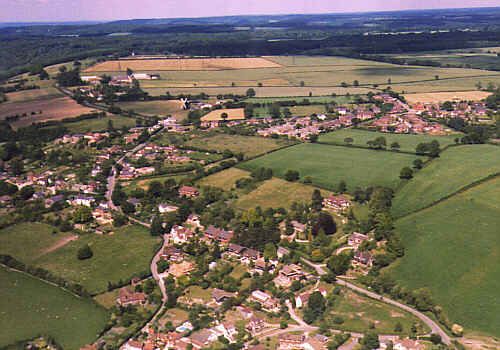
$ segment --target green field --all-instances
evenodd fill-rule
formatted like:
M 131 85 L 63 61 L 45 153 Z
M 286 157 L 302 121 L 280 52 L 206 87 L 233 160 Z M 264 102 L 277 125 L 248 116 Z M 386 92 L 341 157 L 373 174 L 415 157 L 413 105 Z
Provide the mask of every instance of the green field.
M 500 163 L 494 160 L 500 159 L 500 148 L 492 145 L 469 145 L 465 146 L 453 147 L 441 153 L 440 157 L 431 161 L 431 163 L 418 172 L 413 179 L 397 192 L 393 202 L 393 214 L 398 217 L 402 216 L 424 207 L 442 198 L 455 192 L 471 183 L 487 177 L 489 175 L 495 173 L 500 172 Z
M 254 208 L 258 206 L 265 208 L 269 207 L 276 208 L 282 207 L 288 209 L 290 208 L 293 202 L 310 203 L 312 198 L 312 194 L 315 189 L 314 187 L 298 183 L 291 183 L 278 178 L 273 178 L 262 183 L 259 187 L 247 194 L 241 196 L 235 203 L 236 207 L 242 209 L 247 209 Z M 323 197 L 332 195 L 332 193 L 325 190 L 320 190 Z
M 334 102 L 338 104 L 346 104 L 352 102 L 352 97 L 345 96 L 337 96 L 333 97 L 329 96 L 313 97 L 306 97 L 302 98 L 290 97 L 279 97 L 261 98 L 257 97 L 251 98 L 246 99 L 245 102 L 252 103 L 270 103 L 275 102 L 295 100 L 299 102 L 305 99 L 309 100 L 310 102 L 329 103 Z
M 114 235 L 86 235 L 50 253 L 43 256 L 35 262 L 37 266 L 41 266 L 58 276 L 80 283 L 91 293 L 99 293 L 106 290 L 108 281 L 116 282 L 130 278 L 135 273 L 142 271 L 149 271 L 149 265 L 160 239 L 151 237 L 147 229 L 141 226 L 127 226 L 116 230 Z M 89 244 L 94 254 L 91 259 L 81 261 L 77 259 L 77 250 L 85 244 Z
M 210 175 L 199 180 L 198 184 L 202 186 L 211 186 L 218 187 L 224 190 L 230 190 L 235 184 L 238 179 L 245 177 L 250 177 L 250 173 L 237 168 L 229 168 L 229 169 Z
M 390 149 L 390 145 L 394 142 L 398 142 L 401 147 L 400 150 L 407 152 L 415 152 L 416 146 L 420 143 L 436 140 L 440 143 L 441 148 L 442 148 L 448 145 L 455 144 L 455 138 L 460 137 L 459 135 L 439 136 L 425 135 L 413 135 L 395 134 L 379 132 L 375 132 L 356 129 L 342 129 L 329 133 L 320 135 L 319 140 L 320 142 L 341 145 L 345 144 L 344 139 L 349 137 L 353 139 L 353 145 L 367 147 L 367 142 L 381 136 L 386 138 L 387 142 L 387 149 Z
M 437 304 L 443 306 L 453 321 L 466 327 L 466 331 L 479 331 L 499 337 L 500 333 L 500 255 L 500 179 L 496 178 L 419 213 L 408 216 L 396 222 L 396 228 L 402 235 L 406 249 L 406 254 L 392 269 L 395 277 L 404 285 L 412 289 L 423 287 L 429 287 Z
M 218 151 L 222 152 L 227 149 L 231 150 L 235 154 L 242 152 L 245 154 L 245 157 L 254 157 L 261 154 L 293 144 L 293 142 L 286 140 L 279 140 L 254 136 L 229 135 L 227 134 L 214 134 L 216 135 L 205 137 L 198 137 L 191 140 L 186 143 L 186 146 L 193 146 L 198 148 Z
M 59 232 L 57 228 L 43 223 L 22 223 L 11 226 L 0 231 L 0 253 L 10 255 L 23 262 L 29 264 L 33 262 L 43 254 L 46 250 L 63 241 L 67 238 L 73 235 Z M 53 233 L 55 230 L 56 234 Z
M 317 144 L 300 144 L 241 164 L 240 167 L 246 170 L 251 170 L 261 167 L 272 168 L 275 176 L 283 177 L 287 170 L 294 170 L 299 171 L 301 179 L 310 176 L 313 184 L 328 189 L 333 189 L 343 179 L 346 183 L 349 191 L 353 191 L 356 186 L 366 187 L 371 186 L 382 186 L 395 187 L 399 182 L 399 174 L 401 169 L 406 166 L 410 166 L 417 156 L 407 154 L 333 146 Z
M 2 327 L 0 334 L 0 347 L 19 341 L 33 338 L 41 334 L 51 335 L 65 349 L 76 350 L 88 343 L 94 342 L 105 326 L 108 318 L 106 311 L 91 300 L 79 298 L 59 288 L 24 274 L 0 267 L 0 323 Z
M 71 133 L 103 132 L 108 130 L 108 124 L 109 120 L 111 120 L 114 128 L 119 129 L 123 127 L 127 127 L 128 128 L 136 126 L 136 122 L 135 118 L 126 117 L 115 115 L 108 115 L 108 117 L 102 118 L 89 119 L 75 122 L 64 123 L 63 126 L 67 128 Z M 55 128 L 51 126 L 50 128 Z
M 115 105 L 119 107 L 124 110 L 132 110 L 140 114 L 152 116 L 166 116 L 170 115 L 178 120 L 181 120 L 187 117 L 189 111 L 182 109 L 180 101 L 176 100 L 170 101 L 151 101 L 129 102 L 120 102 Z
M 7 94 L 8 100 L 6 103 L 21 102 L 25 102 L 37 100 L 47 99 L 51 99 L 51 98 L 64 96 L 60 91 L 52 87 L 44 88 L 32 90 L 27 90 L 15 92 Z

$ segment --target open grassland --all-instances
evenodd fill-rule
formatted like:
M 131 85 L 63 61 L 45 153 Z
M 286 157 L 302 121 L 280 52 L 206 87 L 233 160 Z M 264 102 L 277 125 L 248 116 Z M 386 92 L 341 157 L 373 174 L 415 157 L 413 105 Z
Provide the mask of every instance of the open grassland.
M 128 128 L 136 126 L 136 122 L 135 118 L 125 117 L 117 115 L 112 115 L 108 114 L 108 116 L 103 118 L 97 118 L 84 120 L 76 122 L 65 123 L 64 126 L 68 129 L 73 133 L 82 133 L 104 131 L 108 130 L 108 124 L 110 120 L 114 128 L 119 129 L 123 127 L 127 127 Z
M 200 59 L 154 59 L 148 60 L 144 59 L 134 60 L 123 60 L 107 61 L 96 65 L 85 70 L 85 72 L 125 71 L 130 68 L 134 71 L 192 71 L 240 69 L 261 68 L 277 68 L 281 65 L 275 62 L 262 58 L 204 58 Z
M 338 104 L 346 104 L 352 102 L 351 96 L 322 96 L 318 97 L 306 97 L 302 98 L 290 97 L 255 97 L 246 99 L 245 102 L 252 103 L 268 103 L 293 100 L 302 101 L 303 99 L 307 99 L 311 102 L 330 103 L 334 102 Z
M 316 144 L 300 144 L 241 164 L 240 167 L 246 170 L 251 170 L 261 167 L 272 168 L 274 176 L 283 177 L 287 170 L 297 170 L 302 180 L 307 176 L 311 177 L 312 184 L 328 189 L 332 189 L 343 179 L 346 183 L 349 191 L 353 191 L 355 187 L 380 186 L 395 187 L 399 182 L 399 171 L 406 166 L 410 166 L 417 157 L 413 155 L 381 151 L 359 149 Z
M 140 226 L 127 226 L 116 230 L 115 234 L 103 236 L 99 235 L 86 235 L 38 259 L 35 263 L 57 275 L 81 284 L 91 293 L 98 293 L 106 290 L 108 281 L 116 282 L 130 278 L 135 273 L 149 270 L 149 265 L 158 244 L 159 240 L 150 236 L 148 230 Z M 81 261 L 77 259 L 77 250 L 88 243 L 94 254 L 91 259 Z
M 500 147 L 489 145 L 468 145 L 466 146 L 453 147 L 441 153 L 440 157 L 431 161 L 431 163 L 419 171 L 410 182 L 397 192 L 393 202 L 393 214 L 398 217 L 402 216 L 425 207 L 442 198 L 449 195 L 470 184 L 500 171 L 500 164 L 497 159 L 500 159 Z
M 226 191 L 232 189 L 238 179 L 246 177 L 250 177 L 250 173 L 246 171 L 236 168 L 231 168 L 205 177 L 198 181 L 198 184 L 202 186 L 212 186 L 220 188 Z
M 453 321 L 466 327 L 466 331 L 478 331 L 500 337 L 500 278 L 500 237 L 499 233 L 500 223 L 500 179 L 496 178 L 449 199 L 433 207 L 396 221 L 396 229 L 401 232 L 406 250 L 405 256 L 392 269 L 395 277 L 404 285 L 412 289 L 426 287 L 430 289 L 437 304 L 443 306 Z
M 84 114 L 94 112 L 94 110 L 80 105 L 70 98 L 68 97 L 59 97 L 57 98 L 36 100 L 28 102 L 19 102 L 0 105 L 0 120 L 8 116 L 21 115 L 27 113 L 27 117 L 21 117 L 10 124 L 15 128 L 24 127 L 35 123 L 53 120 L 60 120 L 66 118 L 72 118 Z M 31 115 L 33 111 L 35 114 Z
M 294 202 L 305 203 L 310 203 L 315 188 L 314 187 L 299 183 L 293 183 L 277 178 L 273 178 L 266 181 L 249 193 L 241 196 L 236 202 L 236 207 L 245 210 L 259 206 L 263 208 L 271 207 L 276 208 L 281 207 L 289 209 Z M 326 197 L 332 195 L 332 193 L 325 190 L 321 190 L 322 197 Z
M 122 102 L 114 104 L 124 110 L 132 110 L 137 113 L 152 116 L 162 116 L 164 117 L 169 115 L 177 119 L 177 120 L 181 120 L 187 117 L 189 111 L 182 108 L 182 103 L 177 100 L 170 101 L 155 101 L 133 102 Z
M 224 113 L 227 114 L 227 118 L 224 120 L 240 120 L 245 119 L 244 110 L 243 108 L 234 108 L 232 109 L 220 109 L 214 110 L 205 115 L 201 118 L 201 121 L 221 121 L 225 119 L 221 117 Z
M 286 140 L 266 138 L 255 136 L 229 135 L 227 134 L 216 134 L 208 137 L 196 137 L 186 143 L 186 146 L 190 146 L 223 152 L 224 150 L 228 149 L 235 153 L 243 152 L 246 157 L 252 157 L 293 144 L 293 142 Z
M 72 236 L 71 234 L 59 232 L 57 228 L 43 223 L 22 223 L 5 228 L 0 231 L 0 253 L 10 255 L 19 260 L 28 264 L 32 263 L 49 249 L 55 246 L 59 243 Z
M 466 91 L 462 92 L 449 92 L 427 93 L 405 94 L 404 97 L 408 103 L 426 102 L 433 103 L 442 103 L 446 101 L 478 101 L 482 100 L 486 98 L 492 94 L 491 92 L 479 91 Z
M 20 341 L 32 338 L 42 334 L 50 335 L 65 349 L 75 350 L 95 340 L 104 328 L 108 318 L 106 311 L 88 299 L 79 298 L 59 288 L 24 274 L 0 267 L 0 323 L 2 327 L 0 334 L 0 347 Z
M 51 87 L 50 88 L 31 90 L 20 91 L 7 94 L 8 100 L 5 104 L 20 102 L 26 102 L 36 100 L 50 99 L 52 98 L 64 96 L 60 91 L 55 88 Z
M 401 323 L 403 330 L 400 334 L 407 335 L 411 335 L 411 328 L 414 323 L 419 322 L 414 316 L 399 309 L 382 302 L 376 301 L 348 290 L 345 290 L 336 298 L 333 310 L 328 310 L 327 315 L 327 321 L 333 328 L 359 332 L 365 332 L 369 331 L 371 323 L 375 325 L 375 331 L 385 334 L 394 334 L 394 329 L 397 323 Z M 331 320 L 336 317 L 341 317 L 344 321 L 341 325 L 335 324 Z
M 320 142 L 341 145 L 345 145 L 344 138 L 353 138 L 353 145 L 358 146 L 368 147 L 367 141 L 372 140 L 378 137 L 386 137 L 387 149 L 390 149 L 390 145 L 394 142 L 396 142 L 401 146 L 400 151 L 410 152 L 414 153 L 418 144 L 437 140 L 442 148 L 451 144 L 455 144 L 454 140 L 458 135 L 441 136 L 423 135 L 415 135 L 395 134 L 354 129 L 342 129 L 328 133 L 320 135 L 319 140 Z

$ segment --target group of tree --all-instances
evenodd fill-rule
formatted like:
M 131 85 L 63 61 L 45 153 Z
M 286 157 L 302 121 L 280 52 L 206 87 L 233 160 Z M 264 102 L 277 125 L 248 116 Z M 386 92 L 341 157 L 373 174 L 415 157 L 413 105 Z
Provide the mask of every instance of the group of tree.
M 440 151 L 440 146 L 438 140 L 434 140 L 428 143 L 419 143 L 416 147 L 416 154 L 419 155 L 423 155 L 433 157 L 438 157 L 441 150 Z

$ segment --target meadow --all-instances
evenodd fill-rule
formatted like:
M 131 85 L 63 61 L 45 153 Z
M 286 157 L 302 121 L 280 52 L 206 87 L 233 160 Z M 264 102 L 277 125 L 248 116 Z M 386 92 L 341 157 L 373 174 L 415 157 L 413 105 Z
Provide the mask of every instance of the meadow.
M 357 187 L 380 186 L 395 187 L 399 182 L 399 174 L 401 169 L 406 166 L 410 166 L 418 156 L 399 153 L 351 148 L 317 144 L 300 144 L 241 164 L 239 167 L 245 170 L 251 170 L 261 167 L 272 168 L 274 176 L 283 177 L 288 170 L 295 170 L 299 172 L 301 180 L 308 176 L 312 179 L 312 184 L 332 191 L 342 179 L 346 182 L 348 191 L 352 192 Z
M 227 149 L 231 150 L 234 154 L 243 152 L 246 157 L 252 157 L 293 144 L 293 142 L 286 140 L 273 139 L 254 136 L 229 135 L 225 134 L 215 134 L 204 137 L 197 137 L 190 140 L 186 143 L 186 146 L 191 146 L 203 149 L 213 150 L 222 152 Z
M 108 317 L 106 310 L 96 304 L 90 299 L 79 298 L 59 288 L 27 275 L 0 267 L 0 314 L 0 323 L 2 327 L 0 334 L 0 347 L 20 341 L 32 338 L 42 334 L 50 335 L 65 349 L 78 349 L 86 344 L 93 343 L 107 323 Z
M 500 223 L 500 179 L 496 178 L 453 197 L 433 207 L 396 221 L 396 229 L 400 232 L 406 247 L 406 254 L 391 269 L 394 276 L 403 285 L 412 289 L 427 287 L 431 290 L 435 302 L 446 310 L 451 320 L 465 327 L 466 332 L 475 331 L 500 337 L 500 293 L 500 239 L 499 231 Z
M 303 203 L 310 203 L 312 198 L 312 194 L 316 188 L 314 187 L 299 183 L 291 183 L 278 178 L 272 178 L 272 179 L 265 181 L 255 189 L 247 194 L 242 195 L 236 200 L 235 205 L 237 208 L 245 210 L 259 206 L 262 208 L 269 208 L 267 207 L 277 208 L 282 207 L 288 209 L 291 207 L 294 202 Z M 326 197 L 332 195 L 331 191 L 321 190 L 321 196 Z
M 20 91 L 7 94 L 8 100 L 5 104 L 20 102 L 26 102 L 35 100 L 52 99 L 50 98 L 60 97 L 64 96 L 60 91 L 55 88 L 51 87 L 50 88 Z
M 356 146 L 368 147 L 367 141 L 372 140 L 378 137 L 385 137 L 387 144 L 387 149 L 390 149 L 390 145 L 394 142 L 399 143 L 401 151 L 415 153 L 417 145 L 420 143 L 430 142 L 434 140 L 437 140 L 442 148 L 455 143 L 454 139 L 461 136 L 459 135 L 440 136 L 424 135 L 414 135 L 396 134 L 370 131 L 355 129 L 341 129 L 329 133 L 320 135 L 319 142 L 337 145 L 345 145 L 344 138 L 352 138 L 353 140 L 352 144 Z
M 90 119 L 74 122 L 64 123 L 63 125 L 73 133 L 82 133 L 103 131 L 107 131 L 109 121 L 111 121 L 114 128 L 119 129 L 123 127 L 129 128 L 136 126 L 136 118 L 125 117 L 117 115 L 112 115 L 108 114 L 106 118 L 98 118 Z
M 124 110 L 132 110 L 137 113 L 146 115 L 151 116 L 160 116 L 165 117 L 170 115 L 171 116 L 178 120 L 181 120 L 186 118 L 189 112 L 188 110 L 183 110 L 181 101 L 175 100 L 170 101 L 150 101 L 128 102 L 121 102 L 114 104 Z
M 113 235 L 85 235 L 50 253 L 43 256 L 35 261 L 35 264 L 50 271 L 56 275 L 81 284 L 92 294 L 101 293 L 107 289 L 108 281 L 116 283 L 120 280 L 125 280 L 131 277 L 136 273 L 149 270 L 149 265 L 159 242 L 158 238 L 151 237 L 147 229 L 141 226 L 132 225 L 117 229 Z M 77 251 L 87 243 L 93 251 L 93 258 L 81 261 L 77 259 Z
M 234 167 L 228 169 L 221 172 L 216 173 L 203 178 L 198 181 L 198 184 L 202 186 L 212 186 L 220 188 L 227 191 L 232 189 L 238 179 L 246 177 L 250 177 L 250 173 L 246 171 Z
M 491 160 L 499 159 L 500 155 L 500 148 L 490 145 L 465 145 L 467 146 L 452 147 L 441 153 L 440 157 L 433 160 L 426 166 L 415 174 L 413 179 L 404 186 L 397 192 L 393 201 L 393 215 L 400 217 L 427 206 L 440 199 L 455 192 L 468 185 L 500 171 L 500 163 Z

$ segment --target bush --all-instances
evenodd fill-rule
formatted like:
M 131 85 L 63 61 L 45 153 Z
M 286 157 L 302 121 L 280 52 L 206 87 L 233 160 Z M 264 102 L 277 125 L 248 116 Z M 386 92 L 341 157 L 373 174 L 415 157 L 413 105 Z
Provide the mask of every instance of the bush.
M 286 181 L 290 181 L 291 182 L 299 180 L 300 176 L 299 172 L 294 170 L 289 170 L 285 173 L 284 177 Z
M 91 258 L 93 255 L 93 253 L 89 245 L 87 244 L 78 250 L 77 257 L 80 260 L 85 260 Z

